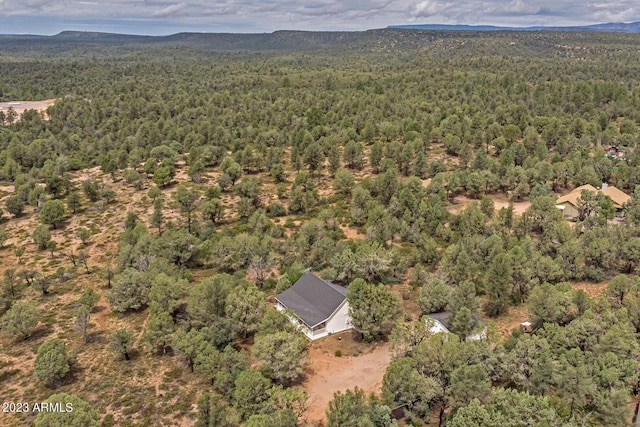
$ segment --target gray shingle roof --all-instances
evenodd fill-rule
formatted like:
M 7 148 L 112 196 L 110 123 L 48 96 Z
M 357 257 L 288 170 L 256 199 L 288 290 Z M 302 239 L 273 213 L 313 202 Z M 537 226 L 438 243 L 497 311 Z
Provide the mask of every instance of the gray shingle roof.
M 276 300 L 285 307 L 292 310 L 307 326 L 313 327 L 327 320 L 346 299 L 346 289 L 342 287 L 326 281 L 316 276 L 309 272 L 305 272 L 290 288 L 281 293 L 276 296 Z

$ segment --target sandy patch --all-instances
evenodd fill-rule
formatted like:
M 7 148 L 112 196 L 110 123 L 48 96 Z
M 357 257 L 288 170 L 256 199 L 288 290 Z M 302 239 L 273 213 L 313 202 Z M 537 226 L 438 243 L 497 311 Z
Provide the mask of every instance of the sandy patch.
M 54 104 L 56 100 L 54 99 L 46 99 L 48 100 L 34 101 L 20 101 L 0 102 L 0 111 L 4 111 L 5 113 L 12 107 L 16 114 L 17 114 L 15 119 L 16 121 L 20 119 L 22 113 L 27 110 L 35 110 L 41 113 L 46 111 L 49 106 Z
M 508 207 L 511 202 L 513 204 L 514 214 L 520 216 L 531 206 L 530 201 L 510 202 L 506 196 L 502 194 L 496 195 L 488 195 L 494 202 L 496 212 L 503 207 Z M 458 214 L 467 207 L 470 203 L 475 202 L 480 203 L 480 199 L 472 199 L 465 196 L 458 196 L 454 199 L 453 204 L 449 204 L 446 208 L 450 213 Z
M 369 353 L 353 356 L 343 352 L 343 357 L 336 357 L 335 352 L 329 352 L 327 347 L 323 346 L 323 340 L 318 340 L 311 345 L 309 351 L 311 362 L 307 373 L 308 377 L 302 385 L 303 389 L 307 391 L 309 400 L 308 410 L 306 414 L 307 422 L 322 422 L 325 418 L 325 412 L 328 404 L 333 398 L 333 394 L 337 391 L 344 391 L 358 387 L 362 389 L 367 393 L 372 392 L 379 394 L 384 374 L 391 360 L 388 342 L 374 345 Z

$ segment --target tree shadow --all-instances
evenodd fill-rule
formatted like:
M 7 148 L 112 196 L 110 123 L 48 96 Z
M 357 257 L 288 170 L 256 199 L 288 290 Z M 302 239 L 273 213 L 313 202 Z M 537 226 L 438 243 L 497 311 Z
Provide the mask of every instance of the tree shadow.
M 94 331 L 87 334 L 87 343 L 106 343 L 107 341 L 104 331 Z
M 29 336 L 27 340 L 22 340 L 25 341 L 30 340 L 35 341 L 46 338 L 52 334 L 53 332 L 53 328 L 51 325 L 45 324 L 40 324 L 33 333 Z

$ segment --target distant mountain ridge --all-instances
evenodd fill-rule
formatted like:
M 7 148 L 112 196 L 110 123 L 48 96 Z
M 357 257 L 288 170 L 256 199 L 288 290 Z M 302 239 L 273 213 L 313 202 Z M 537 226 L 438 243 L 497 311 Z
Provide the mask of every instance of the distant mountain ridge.
M 498 54 L 505 52 L 504 40 L 508 39 L 507 49 L 513 54 L 531 55 L 544 51 L 551 52 L 567 42 L 559 43 L 558 37 L 574 34 L 570 39 L 590 49 L 597 45 L 601 51 L 608 49 L 618 49 L 624 46 L 636 52 L 638 42 L 636 34 L 640 33 L 640 22 L 628 24 L 603 24 L 580 27 L 540 27 L 514 28 L 491 26 L 445 25 L 421 25 L 390 27 L 363 31 L 306 31 L 282 30 L 269 33 L 206 33 L 186 32 L 163 36 L 151 36 L 79 31 L 64 31 L 54 36 L 24 35 L 0 35 L 0 59 L 26 57 L 50 58 L 89 55 L 96 57 L 106 57 L 116 55 L 138 55 L 142 53 L 152 55 L 154 51 L 170 50 L 174 56 L 193 50 L 204 52 L 330 52 L 334 54 L 364 52 L 388 52 L 405 53 L 411 50 L 428 48 L 432 52 L 450 55 L 450 48 L 467 49 L 471 53 L 480 52 Z M 601 47 L 605 38 L 611 42 L 607 47 Z M 544 32 L 544 37 L 540 37 L 540 31 Z M 515 39 L 520 41 L 513 45 Z
M 439 24 L 420 24 L 398 25 L 389 26 L 386 28 L 399 29 L 439 30 L 470 31 L 567 31 L 578 32 L 582 31 L 593 32 L 612 32 L 635 33 L 640 33 L 640 21 L 628 23 L 606 23 L 581 26 L 540 26 L 520 27 L 481 25 L 461 25 Z

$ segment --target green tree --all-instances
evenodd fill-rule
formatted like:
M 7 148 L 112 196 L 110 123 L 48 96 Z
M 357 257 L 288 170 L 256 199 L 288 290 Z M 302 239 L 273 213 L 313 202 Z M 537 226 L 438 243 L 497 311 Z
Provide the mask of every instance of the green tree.
M 341 166 L 341 156 L 339 148 L 337 144 L 331 144 L 329 148 L 328 155 L 327 154 L 329 165 L 329 172 L 334 176 L 336 172 Z
M 236 162 L 232 157 L 225 157 L 221 163 L 221 167 L 224 173 L 224 174 L 228 176 L 231 182 L 231 186 L 234 186 L 236 182 L 242 175 L 243 171 L 241 165 Z
M 51 405 L 59 405 L 64 410 L 56 411 L 44 411 L 38 412 L 34 422 L 34 427 L 57 427 L 61 426 L 70 427 L 98 427 L 100 424 L 100 418 L 96 410 L 88 403 L 77 396 L 64 393 L 56 393 L 47 398 L 45 402 Z
M 474 398 L 484 401 L 488 398 L 491 388 L 491 383 L 487 370 L 480 364 L 462 365 L 451 372 L 451 385 L 448 391 L 450 403 L 453 409 L 468 405 Z
M 162 191 L 156 186 L 152 186 L 147 193 L 147 196 L 153 200 L 155 202 L 156 199 L 162 196 Z
M 236 411 L 220 396 L 215 394 L 211 394 L 205 390 L 197 403 L 198 409 L 197 418 L 195 427 L 234 427 L 240 424 L 240 418 Z
M 544 282 L 532 291 L 527 305 L 531 321 L 535 327 L 541 326 L 545 323 L 557 323 L 561 325 L 565 325 L 573 320 L 578 315 L 578 308 L 575 303 L 569 283 L 560 283 L 553 285 Z
M 88 179 L 83 181 L 82 185 L 82 189 L 87 198 L 92 202 L 96 202 L 100 198 L 99 187 L 95 181 L 91 179 Z
M 18 340 L 24 340 L 30 337 L 35 330 L 41 316 L 41 312 L 35 303 L 22 301 L 18 301 L 5 313 L 1 319 L 2 323 L 2 328 L 4 332 Z
M 174 322 L 172 317 L 167 311 L 151 309 L 149 315 L 149 319 L 144 331 L 143 337 L 153 353 L 159 353 L 166 354 L 168 348 L 171 343 L 174 330 Z
M 234 393 L 233 398 L 236 408 L 241 411 L 245 419 L 249 418 L 251 415 L 269 412 L 269 403 L 271 392 L 271 381 L 259 372 L 253 369 L 247 369 L 238 375 L 234 384 Z
M 610 280 L 605 291 L 605 295 L 607 295 L 615 306 L 620 307 L 625 303 L 625 297 L 627 297 L 638 291 L 638 281 L 631 277 L 624 274 L 619 274 Z
M 360 169 L 364 166 L 364 160 L 365 160 L 363 152 L 361 145 L 353 140 L 349 140 L 345 146 L 344 155 L 343 155 L 345 163 L 347 164 L 347 167 L 353 169 L 353 168 Z
M 148 274 L 131 268 L 127 268 L 121 273 L 114 277 L 112 288 L 108 294 L 108 298 L 114 310 L 120 312 L 125 312 L 128 310 L 137 310 L 147 305 L 149 301 L 149 292 L 151 285 L 151 279 Z
M 204 164 L 200 160 L 196 160 L 189 168 L 188 173 L 189 176 L 194 183 L 198 183 L 202 182 L 202 179 L 206 171 Z
M 387 334 L 391 326 L 397 317 L 400 309 L 400 303 L 397 297 L 392 293 L 382 284 L 371 284 L 366 282 L 362 279 L 357 279 L 350 283 L 347 293 L 347 300 L 349 303 L 349 312 L 353 324 L 356 329 L 362 336 L 365 341 L 372 341 L 381 337 Z
M 461 408 L 453 414 L 452 419 L 447 424 L 448 427 L 475 427 L 496 426 L 498 425 L 495 420 L 486 408 L 482 405 L 478 399 L 473 399 L 469 405 Z
M 191 319 L 192 325 L 197 327 L 212 326 L 218 318 L 225 316 L 226 310 L 226 300 L 233 287 L 233 280 L 231 276 L 227 274 L 219 274 L 207 278 L 197 283 L 190 289 L 187 301 L 187 312 Z
M 350 388 L 343 393 L 339 391 L 334 393 L 333 400 L 330 401 L 326 411 L 327 427 L 358 426 L 374 426 L 385 427 L 397 425 L 391 416 L 391 410 L 386 406 L 381 404 L 373 395 L 367 398 L 363 390 L 357 387 L 352 390 Z
M 22 215 L 24 208 L 24 200 L 19 195 L 15 195 L 15 194 L 8 197 L 5 201 L 5 207 L 7 211 L 15 217 Z
M 418 413 L 423 416 L 428 412 L 429 405 L 436 395 L 436 391 L 439 385 L 435 379 L 421 374 L 418 370 L 416 361 L 410 357 L 402 357 L 392 361 L 388 367 L 383 378 L 382 389 L 382 397 L 384 402 L 390 405 L 394 406 L 407 404 L 409 409 Z
M 202 329 L 200 330 L 192 329 L 187 332 L 183 329 L 179 328 L 174 332 L 172 340 L 172 348 L 180 355 L 184 358 L 192 373 L 194 371 L 195 361 L 200 356 L 212 345 L 208 342 L 207 337 Z
M 355 183 L 355 180 L 352 173 L 345 169 L 338 169 L 335 174 L 335 178 L 333 184 L 334 191 L 339 194 L 345 197 L 351 197 L 351 192 L 353 187 Z
M 224 215 L 224 207 L 220 199 L 214 198 L 215 199 L 208 200 L 202 203 L 201 208 L 202 215 L 205 220 L 210 222 L 213 227 L 219 224 L 222 219 Z
M 174 193 L 174 197 L 177 202 L 179 206 L 181 211 L 186 215 L 187 219 L 187 224 L 188 232 L 191 233 L 192 231 L 192 214 L 196 207 L 199 199 L 199 195 L 194 189 L 190 189 L 183 184 L 178 186 L 177 191 Z
M 541 395 L 548 391 L 554 380 L 555 361 L 551 352 L 551 347 L 546 338 L 532 334 L 524 334 L 518 338 L 515 345 L 502 360 L 503 369 L 505 373 L 504 377 L 520 390 L 533 394 Z
M 417 302 L 421 309 L 423 314 L 433 313 L 443 311 L 446 309 L 452 291 L 451 287 L 445 284 L 445 282 L 438 278 L 434 278 L 423 285 Z
M 32 238 L 39 250 L 43 250 L 47 249 L 47 245 L 51 240 L 51 233 L 48 226 L 43 224 L 39 224 L 36 228 L 32 234 Z
M 491 262 L 485 278 L 485 286 L 489 299 L 485 304 L 485 312 L 490 316 L 495 317 L 507 311 L 508 307 L 510 292 L 513 282 L 513 270 L 508 255 L 503 253 L 495 256 Z
M 255 341 L 253 352 L 255 356 L 271 374 L 272 379 L 280 383 L 288 385 L 294 382 L 303 374 L 305 365 L 307 361 L 307 343 L 305 338 L 301 334 L 283 331 L 257 337 Z
M 35 371 L 39 380 L 43 382 L 48 386 L 52 386 L 56 383 L 64 378 L 70 369 L 70 361 L 65 342 L 57 337 L 46 341 L 38 347 L 35 363 Z
M 296 332 L 296 328 L 284 313 L 274 308 L 268 308 L 260 323 L 258 330 L 256 333 L 256 339 L 261 336 L 283 332 L 292 333 Z M 287 277 L 286 275 L 282 277 Z
M 81 200 L 80 193 L 77 191 L 71 191 L 67 196 L 66 200 L 68 208 L 72 211 L 73 215 L 74 214 L 80 209 L 81 205 Z
M 163 205 L 163 199 L 159 197 L 154 199 L 153 204 L 153 212 L 150 221 L 152 226 L 158 229 L 159 236 L 162 232 L 162 226 L 164 222 Z M 156 188 L 158 187 L 153 187 Z
M 175 168 L 169 164 L 165 166 L 161 166 L 156 169 L 153 173 L 152 179 L 155 184 L 159 186 L 164 187 L 169 184 L 175 175 Z
M 39 220 L 42 224 L 51 225 L 56 229 L 57 224 L 61 221 L 64 215 L 64 205 L 62 201 L 55 199 L 53 200 L 47 200 L 42 207 L 39 213 Z
M 569 404 L 570 414 L 579 409 L 585 408 L 594 397 L 597 387 L 594 381 L 592 373 L 593 366 L 589 364 L 585 354 L 579 348 L 572 348 L 560 357 L 559 366 L 555 382 L 559 393 Z
M 325 160 L 325 156 L 321 146 L 316 142 L 314 142 L 305 148 L 303 157 L 304 163 L 308 165 L 310 170 L 314 172 L 322 168 Z
M 120 328 L 113 333 L 111 337 L 109 347 L 111 351 L 120 355 L 124 356 L 125 360 L 130 360 L 131 356 L 131 352 L 133 347 L 135 343 L 135 337 L 131 330 L 127 328 Z
M 150 305 L 153 305 L 155 309 L 169 312 L 173 316 L 179 308 L 183 297 L 186 296 L 188 285 L 186 281 L 169 276 L 165 272 L 161 272 L 153 278 L 149 293 L 149 297 Z
M 227 316 L 232 322 L 237 332 L 245 338 L 250 334 L 256 332 L 266 309 L 264 302 L 264 293 L 259 290 L 255 285 L 251 284 L 247 286 L 237 286 L 230 292 L 226 300 L 225 312 Z

